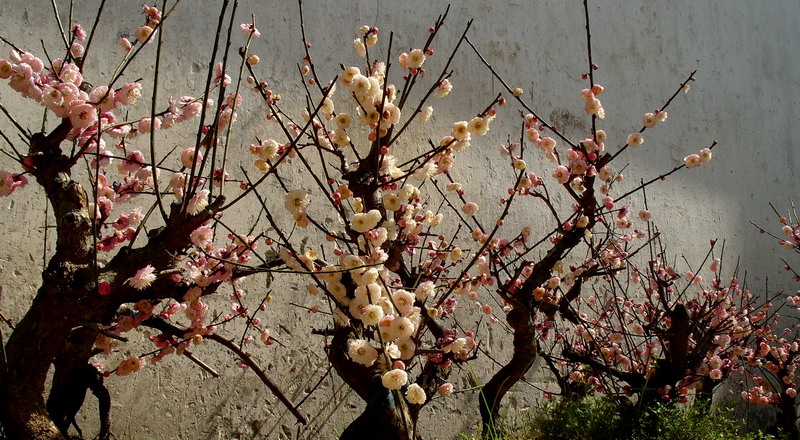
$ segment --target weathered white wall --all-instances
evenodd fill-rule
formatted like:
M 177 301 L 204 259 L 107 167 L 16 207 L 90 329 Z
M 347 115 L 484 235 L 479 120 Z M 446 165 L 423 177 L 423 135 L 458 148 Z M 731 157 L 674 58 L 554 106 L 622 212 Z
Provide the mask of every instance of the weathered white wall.
M 726 257 L 738 257 L 752 289 L 761 290 L 768 276 L 772 290 L 787 285 L 775 243 L 748 224 L 775 225 L 769 201 L 782 210 L 796 194 L 800 157 L 794 142 L 800 135 L 796 117 L 800 93 L 800 27 L 800 3 L 788 1 L 713 1 L 681 0 L 661 2 L 594 0 L 590 2 L 597 79 L 607 90 L 601 97 L 608 115 L 602 126 L 609 134 L 611 148 L 641 126 L 641 115 L 659 106 L 692 70 L 699 69 L 691 92 L 674 100 L 667 123 L 645 133 L 646 144 L 621 156 L 631 178 L 654 176 L 680 163 L 683 157 L 718 140 L 714 161 L 698 169 L 683 171 L 647 192 L 654 218 L 669 240 L 671 252 L 698 264 L 710 239 L 726 240 Z M 302 408 L 314 420 L 308 429 L 299 428 L 251 372 L 238 370 L 227 355 L 217 356 L 213 347 L 201 347 L 196 353 L 224 374 L 214 380 L 183 358 L 171 358 L 126 379 L 108 379 L 114 398 L 115 434 L 125 439 L 332 438 L 358 413 L 361 403 L 336 379 L 327 378 Z M 581 1 L 535 1 L 489 2 L 471 0 L 455 2 L 427 67 L 436 72 L 469 19 L 476 19 L 469 36 L 511 84 L 523 87 L 537 111 L 575 137 L 588 133 L 579 93 L 586 62 Z M 420 47 L 434 18 L 447 7 L 443 1 L 311 1 L 305 1 L 307 29 L 317 67 L 326 79 L 338 73 L 338 64 L 356 62 L 350 44 L 361 24 L 379 25 L 383 44 L 394 29 L 396 48 Z M 0 199 L 0 312 L 18 319 L 38 285 L 43 243 L 44 197 L 31 186 L 8 198 Z M 283 286 L 271 329 L 284 345 L 254 350 L 271 375 L 297 402 L 326 370 L 319 337 L 309 335 L 310 326 L 324 327 L 324 320 L 287 305 L 290 300 L 308 305 L 314 303 L 295 286 Z M 161 96 L 199 93 L 219 3 L 211 0 L 183 1 L 164 35 L 171 55 L 164 60 Z M 238 24 L 254 13 L 263 36 L 252 47 L 262 58 L 261 72 L 289 101 L 297 86 L 296 63 L 301 62 L 298 7 L 294 2 L 241 0 Z M 454 61 L 454 94 L 437 106 L 434 123 L 415 134 L 418 146 L 449 131 L 449 125 L 479 112 L 501 89 L 466 46 Z M 43 38 L 52 57 L 59 47 L 49 0 L 10 0 L 0 4 L 0 35 L 41 55 L 39 39 Z M 504 172 L 495 146 L 517 132 L 509 125 L 496 124 L 488 136 L 476 143 L 457 166 L 456 176 L 490 201 L 504 192 L 505 186 L 492 186 Z M 104 52 L 140 24 L 139 1 L 109 1 L 92 62 L 94 75 L 109 75 L 116 57 Z M 450 439 L 477 420 L 475 395 L 435 401 L 423 413 L 423 422 L 437 438 Z M 2 84 L 0 101 L 32 129 L 39 125 L 41 112 Z M 259 114 L 241 113 L 240 122 L 245 131 L 234 143 L 248 145 L 254 134 L 266 134 L 275 128 L 262 123 Z M 98 0 L 76 2 L 75 18 L 89 28 Z M 143 66 L 128 73 L 127 78 L 142 77 L 147 88 L 152 66 Z M 513 398 L 538 395 L 529 385 L 520 385 Z M 0 128 L 13 138 L 14 128 L 0 115 Z M 0 169 L 12 168 L 11 160 L 0 155 Z M 131 343 L 125 350 L 138 355 L 142 346 Z M 262 279 L 248 285 L 258 295 Z M 58 0 L 63 17 L 69 2 Z M 532 210 L 530 223 L 544 214 Z M 467 387 L 465 379 L 458 379 L 456 388 Z M 539 174 L 550 176 L 547 166 Z

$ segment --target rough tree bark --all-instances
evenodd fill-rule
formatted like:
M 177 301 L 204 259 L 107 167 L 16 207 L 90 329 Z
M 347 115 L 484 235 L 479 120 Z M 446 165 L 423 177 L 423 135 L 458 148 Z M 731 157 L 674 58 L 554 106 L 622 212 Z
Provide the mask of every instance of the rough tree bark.
M 569 231 L 562 231 L 562 236 L 545 255 L 534 265 L 530 275 L 513 295 L 509 288 L 499 289 L 500 294 L 512 307 L 506 318 L 514 333 L 512 359 L 495 373 L 482 389 L 479 402 L 483 428 L 482 436 L 490 438 L 498 434 L 502 401 L 507 392 L 522 379 L 532 365 L 539 353 L 534 317 L 535 312 L 545 306 L 534 299 L 533 293 L 534 289 L 544 284 L 550 277 L 555 264 L 559 261 L 581 242 L 585 230 L 591 230 L 595 223 L 594 217 L 596 201 L 592 187 L 594 178 L 587 176 L 586 185 L 587 189 L 578 201 L 584 213 L 590 220 L 586 229 L 573 229 Z M 563 301 L 568 302 L 575 299 L 580 291 L 580 280 Z M 551 311 L 564 313 L 566 308 Z
M 3 423 L 11 438 L 40 439 L 63 439 L 62 435 L 49 416 L 45 403 L 45 380 L 52 361 L 63 347 L 66 336 L 92 312 L 84 301 L 87 285 L 93 282 L 91 234 L 91 222 L 88 215 L 88 198 L 82 186 L 71 179 L 69 160 L 61 154 L 59 146 L 72 128 L 66 119 L 51 134 L 35 133 L 30 140 L 29 170 L 44 189 L 53 208 L 57 229 L 56 251 L 42 275 L 43 282 L 29 310 L 10 335 L 5 348 L 7 359 L 7 373 L 0 378 Z
M 328 351 L 328 357 L 338 375 L 346 382 L 367 405 L 363 413 L 347 427 L 341 436 L 339 440 L 416 440 L 422 438 L 414 434 L 419 411 L 410 411 L 409 407 L 404 401 L 402 397 L 396 398 L 393 392 L 383 386 L 379 370 L 375 367 L 367 367 L 351 361 L 346 354 L 348 350 L 348 341 L 353 337 L 353 329 L 346 327 L 337 327 L 334 331 L 334 336 Z
M 52 363 L 60 355 L 63 360 L 54 391 L 60 393 L 66 390 L 61 383 L 86 379 L 87 387 L 102 396 L 104 391 L 98 381 L 88 381 L 88 360 L 84 354 L 88 342 L 66 346 L 66 339 L 75 329 L 97 326 L 110 321 L 120 306 L 141 297 L 141 293 L 124 284 L 139 269 L 150 263 L 158 271 L 171 270 L 190 243 L 189 234 L 215 215 L 224 203 L 224 197 L 218 197 L 204 210 L 194 216 L 187 215 L 178 204 L 173 204 L 166 226 L 149 232 L 147 245 L 136 249 L 124 248 L 102 269 L 94 265 L 93 227 L 89 212 L 89 202 L 85 189 L 70 176 L 77 159 L 65 156 L 59 148 L 72 128 L 68 119 L 64 119 L 50 134 L 36 133 L 31 137 L 29 153 L 25 160 L 26 169 L 44 190 L 52 207 L 56 223 L 56 250 L 42 274 L 42 283 L 29 309 L 10 335 L 5 347 L 6 369 L 0 372 L 0 421 L 11 438 L 38 440 L 59 440 L 65 438 L 49 414 L 45 399 L 45 382 Z M 62 428 L 74 409 L 75 401 L 63 396 L 55 396 L 52 405 Z M 151 299 L 170 297 L 174 292 L 174 285 L 169 279 L 158 279 L 150 289 L 158 294 Z M 97 281 L 109 281 L 112 294 L 103 296 L 97 294 Z M 78 361 L 82 355 L 86 360 L 84 365 Z
M 780 401 L 777 406 L 778 410 L 777 418 L 775 422 L 769 429 L 769 433 L 775 435 L 781 434 L 787 436 L 784 438 L 796 438 L 800 437 L 800 432 L 797 427 L 797 406 L 794 398 L 782 393 Z
M 81 438 L 82 432 L 75 419 L 78 412 L 83 405 L 87 391 L 91 390 L 98 400 L 99 405 L 100 431 L 96 438 L 100 440 L 106 440 L 110 438 L 111 432 L 110 405 L 110 395 L 104 384 L 104 378 L 102 374 L 95 366 L 90 363 L 90 359 L 101 351 L 94 348 L 94 343 L 99 333 L 94 326 L 84 326 L 73 331 L 69 336 L 61 351 L 54 361 L 54 373 L 52 386 L 47 401 L 47 409 L 54 422 L 63 435 L 67 438 L 70 425 L 74 426 Z

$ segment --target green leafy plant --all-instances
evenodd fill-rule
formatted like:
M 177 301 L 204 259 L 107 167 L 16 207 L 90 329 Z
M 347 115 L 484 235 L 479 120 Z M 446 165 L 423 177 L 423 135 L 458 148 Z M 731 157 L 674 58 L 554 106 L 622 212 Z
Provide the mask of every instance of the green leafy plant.
M 714 407 L 710 410 L 700 405 L 686 405 L 666 404 L 639 410 L 627 403 L 616 402 L 605 398 L 586 397 L 578 400 L 562 400 L 547 402 L 523 418 L 513 429 L 508 428 L 506 435 L 489 437 L 493 440 L 622 440 L 775 440 L 783 438 L 760 433 L 739 434 L 742 426 L 727 413 L 732 410 L 721 407 Z M 472 437 L 462 436 L 466 440 Z
M 733 409 L 715 407 L 709 410 L 700 405 L 687 406 L 675 405 L 661 405 L 645 411 L 633 426 L 633 431 L 628 438 L 635 440 L 648 440 L 652 439 L 673 440 L 693 440 L 697 439 L 720 440 L 739 440 L 774 439 L 775 437 L 760 433 L 739 434 L 741 427 L 740 423 L 726 414 Z

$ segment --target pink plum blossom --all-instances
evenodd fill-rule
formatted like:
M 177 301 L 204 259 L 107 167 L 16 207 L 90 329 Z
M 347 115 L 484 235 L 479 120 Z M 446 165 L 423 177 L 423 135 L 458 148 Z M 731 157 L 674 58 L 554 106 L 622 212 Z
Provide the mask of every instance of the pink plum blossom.
M 150 286 L 155 279 L 156 279 L 156 275 L 154 273 L 155 269 L 152 265 L 148 265 L 143 268 L 137 271 L 135 275 L 127 280 L 126 283 L 132 287 L 138 290 L 143 290 Z
M 252 38 L 258 38 L 261 36 L 260 32 L 256 29 L 254 25 L 250 23 L 243 23 L 239 25 L 245 39 Z
M 207 226 L 201 226 L 190 234 L 190 239 L 193 245 L 199 248 L 204 249 L 208 247 L 211 243 L 213 238 L 213 232 L 211 228 Z
M 553 172 L 553 176 L 559 183 L 564 184 L 568 183 L 570 176 L 570 172 L 564 165 L 560 165 L 555 168 Z

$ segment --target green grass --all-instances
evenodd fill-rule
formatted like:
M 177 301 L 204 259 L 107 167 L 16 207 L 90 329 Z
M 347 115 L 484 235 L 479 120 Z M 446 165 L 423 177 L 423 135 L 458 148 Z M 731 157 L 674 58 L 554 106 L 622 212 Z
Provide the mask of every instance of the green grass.
M 759 433 L 740 433 L 742 427 L 725 414 L 730 412 L 724 409 L 715 408 L 709 411 L 699 406 L 664 405 L 642 410 L 629 405 L 621 405 L 606 399 L 596 398 L 588 398 L 576 401 L 547 402 L 514 424 L 506 422 L 505 435 L 497 436 L 489 440 L 781 440 L 775 437 Z M 475 440 L 481 439 L 479 435 L 462 437 Z

